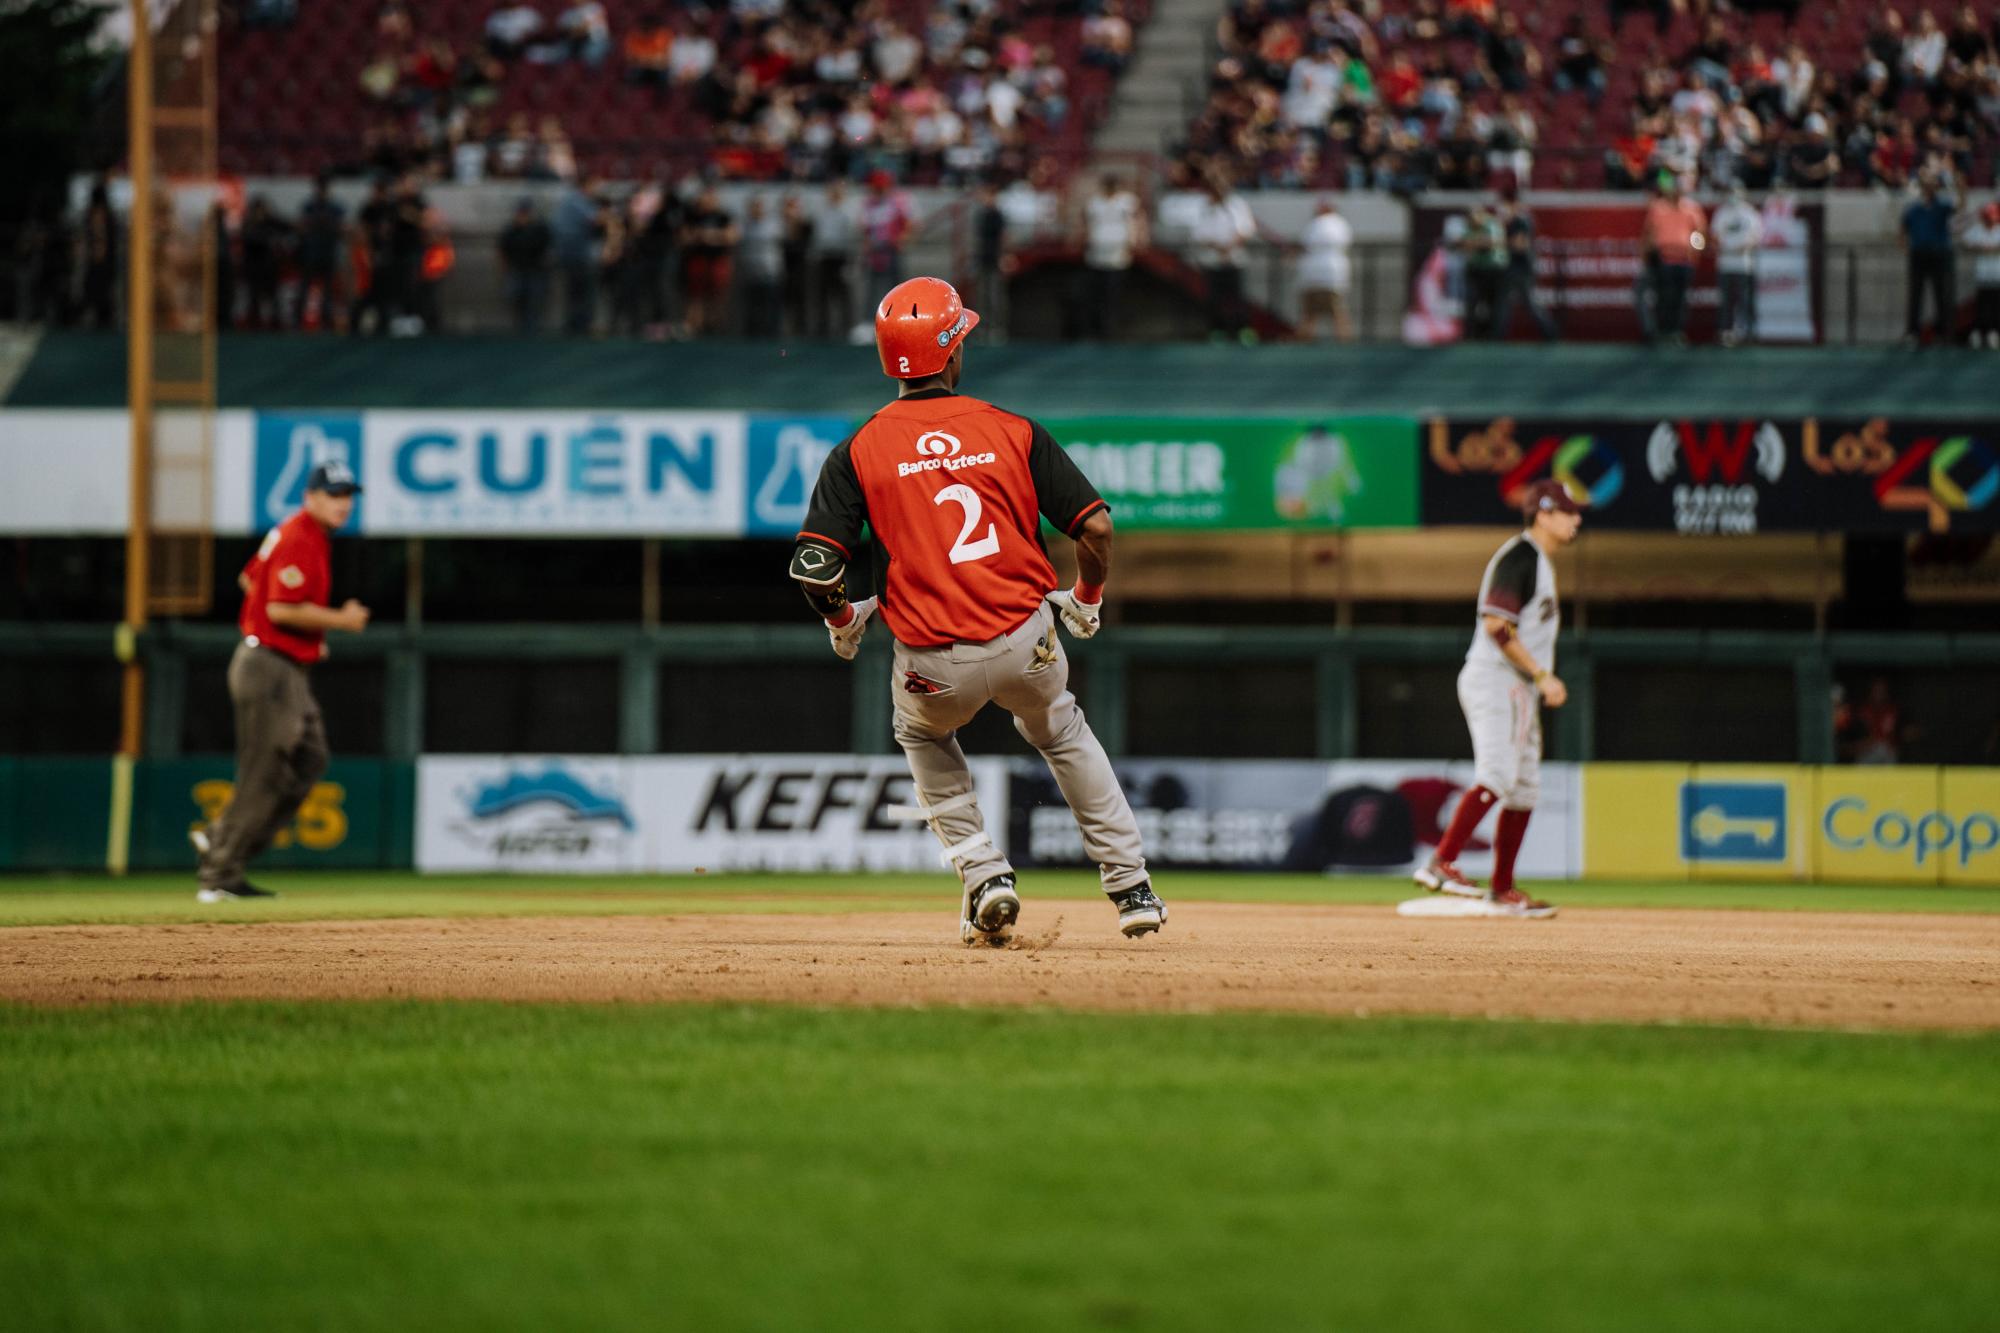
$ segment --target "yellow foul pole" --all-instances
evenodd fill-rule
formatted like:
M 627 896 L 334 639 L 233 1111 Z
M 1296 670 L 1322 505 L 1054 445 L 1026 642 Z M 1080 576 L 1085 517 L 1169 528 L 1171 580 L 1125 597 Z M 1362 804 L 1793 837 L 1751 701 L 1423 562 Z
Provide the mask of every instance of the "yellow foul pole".
M 122 875 L 129 859 L 133 765 L 143 751 L 145 676 L 137 651 L 137 637 L 147 622 L 150 554 L 154 276 L 155 219 L 152 26 L 147 0 L 131 0 L 132 42 L 128 60 L 128 158 L 132 197 L 127 235 L 128 275 L 128 401 L 130 426 L 129 515 L 124 620 L 117 633 L 117 652 L 123 666 L 120 742 L 113 775 L 113 799 L 107 845 L 107 869 Z

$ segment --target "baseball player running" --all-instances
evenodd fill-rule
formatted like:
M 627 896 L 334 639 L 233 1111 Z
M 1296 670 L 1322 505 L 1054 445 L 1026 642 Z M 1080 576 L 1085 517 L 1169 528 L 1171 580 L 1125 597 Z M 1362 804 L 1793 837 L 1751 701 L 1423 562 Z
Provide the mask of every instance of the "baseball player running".
M 345 462 L 331 461 L 316 465 L 308 476 L 302 509 L 269 533 L 238 577 L 244 596 L 239 622 L 244 638 L 231 659 L 227 680 L 235 709 L 237 760 L 233 798 L 213 823 L 189 833 L 200 859 L 198 900 L 206 902 L 275 897 L 245 880 L 246 866 L 290 821 L 328 766 L 329 754 L 321 714 L 308 682 L 308 668 L 324 656 L 326 630 L 361 631 L 369 621 L 369 609 L 352 598 L 337 610 L 329 606 L 331 535 L 349 519 L 359 487 Z
M 1473 739 L 1476 785 L 1463 796 L 1432 860 L 1413 876 L 1427 890 L 1483 898 L 1493 915 L 1539 918 L 1554 917 L 1557 908 L 1529 897 L 1514 884 L 1514 865 L 1538 795 L 1542 741 L 1539 706 L 1561 707 L 1568 697 L 1564 683 L 1553 673 L 1560 612 L 1551 552 L 1575 540 L 1581 521 L 1581 508 L 1561 482 L 1549 478 L 1533 484 L 1522 498 L 1527 529 L 1504 543 L 1488 563 L 1478 592 L 1478 624 L 1458 680 L 1458 696 Z M 1501 806 L 1494 838 L 1494 867 L 1490 890 L 1483 891 L 1453 864 L 1490 807 Z
M 837 654 L 852 660 L 870 620 L 879 616 L 894 638 L 894 733 L 908 759 L 921 805 L 914 813 L 932 827 L 962 882 L 961 938 L 997 943 L 1006 939 L 1021 910 L 1013 868 L 984 827 L 973 782 L 955 733 L 990 702 L 1012 713 L 1017 731 L 1043 755 L 1075 816 L 1125 936 L 1160 930 L 1168 910 L 1150 886 L 1137 823 L 1108 760 L 1067 687 L 1069 666 L 1055 627 L 1058 618 L 1077 639 L 1096 635 L 1110 562 L 1112 524 L 1105 501 L 1043 426 L 958 392 L 966 338 L 979 320 L 945 281 L 919 276 L 892 288 L 875 315 L 876 340 L 884 373 L 900 381 L 899 394 L 830 454 L 820 473 L 789 571 L 826 622 Z M 1075 542 L 1080 579 L 1061 592 L 1038 530 L 1043 517 Z M 850 601 L 845 577 L 867 527 L 875 534 L 879 596 Z

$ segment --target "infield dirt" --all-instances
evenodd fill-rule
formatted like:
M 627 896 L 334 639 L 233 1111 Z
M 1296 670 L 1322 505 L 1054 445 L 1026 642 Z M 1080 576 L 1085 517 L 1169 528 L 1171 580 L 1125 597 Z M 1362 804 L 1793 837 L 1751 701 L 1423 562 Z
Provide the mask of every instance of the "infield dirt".
M 1118 936 L 1110 909 L 1101 901 L 1030 901 L 1016 940 L 1006 949 L 961 946 L 949 907 L 934 913 L 440 919 L 25 928 L 0 930 L 0 1000 L 53 1004 L 229 999 L 417 998 L 605 1002 L 782 1002 L 829 1005 L 1029 1005 L 1098 1010 L 1265 1010 L 1349 1015 L 1390 1013 L 1590 1020 L 1978 1030 L 2000 1028 L 2000 916 L 1572 909 L 1554 921 L 1408 921 L 1383 908 L 1176 903 L 1166 933 L 1132 942 Z

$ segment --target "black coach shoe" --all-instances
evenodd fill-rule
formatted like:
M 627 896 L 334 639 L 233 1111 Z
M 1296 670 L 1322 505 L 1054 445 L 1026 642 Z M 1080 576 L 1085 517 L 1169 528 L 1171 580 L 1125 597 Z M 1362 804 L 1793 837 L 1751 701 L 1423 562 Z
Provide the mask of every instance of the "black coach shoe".
M 230 888 L 201 888 L 197 894 L 197 901 L 204 903 L 219 903 L 236 900 L 261 899 L 274 899 L 279 895 L 244 882 Z
M 1160 930 L 1167 921 L 1167 906 L 1153 891 L 1149 882 L 1110 896 L 1111 900 L 1118 909 L 1120 929 L 1126 937 L 1135 937 Z
M 968 944 L 980 939 L 995 945 L 1004 943 L 1019 915 L 1020 903 L 1013 874 L 1002 874 L 966 890 L 962 903 L 961 939 Z

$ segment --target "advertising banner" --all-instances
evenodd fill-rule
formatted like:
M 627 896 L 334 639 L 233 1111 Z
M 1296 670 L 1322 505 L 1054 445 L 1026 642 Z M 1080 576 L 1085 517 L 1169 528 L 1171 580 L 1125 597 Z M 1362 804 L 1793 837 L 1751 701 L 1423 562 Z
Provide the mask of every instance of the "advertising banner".
M 1339 417 L 1319 419 L 1130 417 L 1048 418 L 1043 423 L 1110 503 L 1122 531 L 1382 528 L 1415 526 L 1417 512 L 1416 421 L 1402 417 Z M 752 414 L 748 422 L 747 534 L 791 537 L 800 527 L 821 462 L 860 422 L 846 417 L 784 417 Z
M 1123 760 L 1115 767 L 1140 823 L 1149 863 L 1163 868 L 1255 871 L 1405 873 L 1429 857 L 1473 777 L 1471 763 L 1400 761 Z M 1012 767 L 1012 822 L 1007 849 L 1018 865 L 1084 866 L 1088 863 L 1075 821 L 1044 766 L 1034 760 L 1017 760 Z M 1518 871 L 1527 877 L 1570 878 L 1579 873 L 1581 837 L 1574 765 L 1544 764 L 1542 797 L 1522 848 Z M 1460 861 L 1470 874 L 1490 871 L 1490 837 L 1498 815 L 1490 812 Z
M 130 417 L 124 410 L 0 408 L 0 468 L 8 483 L 0 489 L 0 533 L 11 535 L 122 536 L 128 531 L 130 515 Z M 202 512 L 218 534 L 249 533 L 247 462 L 253 413 L 223 409 L 211 418 L 209 493 L 204 506 L 200 490 L 164 485 L 156 496 L 155 520 L 185 517 L 189 509 Z M 184 428 L 187 414 L 162 410 L 159 416 L 162 462 L 173 456 L 168 444 L 188 448 L 193 437 Z
M 748 418 L 746 508 L 743 530 L 749 536 L 794 537 L 803 526 L 814 485 L 825 458 L 846 438 L 856 423 L 844 416 L 813 416 L 787 417 L 753 414 Z
M 1584 874 L 1611 878 L 1752 880 L 1771 879 L 1924 884 L 2000 884 L 2000 769 L 1924 767 L 1589 764 L 1583 767 Z
M 1196 529 L 1220 530 L 1409 527 L 1416 523 L 1416 422 L 1411 418 L 1233 419 L 1104 417 L 1048 420 L 1045 425 L 1107 499 L 1121 528 L 1129 530 Z
M 1630 203 L 1538 204 L 1529 210 L 1533 224 L 1536 300 L 1556 321 L 1564 338 L 1573 341 L 1639 341 L 1647 332 L 1641 306 L 1653 298 L 1642 236 L 1647 197 L 1634 195 Z M 1817 342 L 1820 336 L 1823 205 L 1788 202 L 1763 210 L 1764 241 L 1758 255 L 1755 287 L 1757 340 L 1768 342 Z M 1468 208 L 1418 207 L 1411 210 L 1411 303 L 1405 331 L 1408 343 L 1431 344 L 1485 335 L 1478 322 L 1491 316 L 1473 307 L 1464 238 L 1477 232 Z M 1697 253 L 1684 332 L 1691 342 L 1714 341 L 1720 300 L 1713 247 Z M 1538 333 L 1524 310 L 1503 337 L 1536 337 Z
M 1589 506 L 1587 522 L 1593 527 L 1730 535 L 1814 527 L 1816 480 L 1799 458 L 1799 427 L 1766 420 L 1688 419 L 1614 423 L 1501 417 L 1486 421 L 1431 421 L 1423 457 L 1422 521 L 1425 525 L 1500 524 L 1518 521 L 1520 496 L 1533 482 L 1553 476 Z
M 409 765 L 366 759 L 334 759 L 326 776 L 316 783 L 288 827 L 280 831 L 257 863 L 277 868 L 375 867 L 407 863 L 407 819 L 410 801 Z M 147 762 L 137 770 L 130 862 L 137 868 L 171 869 L 192 868 L 189 831 L 216 818 L 232 799 L 234 758 L 225 756 Z
M 1766 766 L 1592 763 L 1582 766 L 1583 874 L 1607 878 L 1681 880 L 1707 878 L 1733 881 L 1807 878 L 1811 864 L 1811 769 L 1794 766 Z
M 1843 425 L 1763 419 L 1686 418 L 1625 422 L 1500 417 L 1487 420 L 1432 420 L 1421 457 L 1423 525 L 1516 523 L 1519 495 L 1534 481 L 1553 476 L 1589 505 L 1590 527 L 1730 535 L 1772 531 L 1997 530 L 2000 517 L 2000 434 L 1971 427 L 1877 422 Z
M 2000 884 L 2000 770 L 1855 766 L 1818 769 L 1813 833 L 1815 878 L 1832 881 Z
M 736 413 L 628 412 L 429 411 L 365 413 L 360 530 L 384 535 L 436 535 L 483 532 L 516 535 L 737 535 L 743 523 L 744 417 Z
M 889 808 L 915 802 L 906 762 L 899 756 L 758 755 L 689 757 L 452 756 L 423 758 L 418 769 L 416 861 L 422 871 L 475 870 L 531 873 L 745 871 L 943 871 L 938 840 L 926 826 L 894 819 Z M 1004 760 L 974 760 L 972 768 L 989 828 L 1007 828 L 1008 796 Z
M 1828 530 L 1975 531 L 2000 531 L 2000 426 L 1995 423 L 1935 422 L 1877 418 L 1871 420 L 1807 422 L 1804 429 L 1803 462 L 1820 483 L 1822 523 Z

